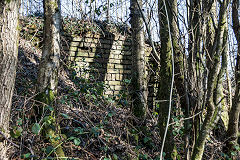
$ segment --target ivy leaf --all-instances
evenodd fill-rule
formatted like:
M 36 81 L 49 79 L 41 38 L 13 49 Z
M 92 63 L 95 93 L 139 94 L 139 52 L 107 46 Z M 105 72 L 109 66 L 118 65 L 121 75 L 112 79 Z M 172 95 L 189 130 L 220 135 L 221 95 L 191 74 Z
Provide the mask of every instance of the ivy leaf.
M 146 137 L 145 136 L 144 141 L 145 144 L 151 140 L 151 138 L 150 137 Z
M 61 114 L 64 118 L 69 119 L 69 116 L 67 114 L 61 113 Z
M 22 119 L 20 117 L 17 121 L 17 125 L 19 126 L 22 125 Z
M 38 124 L 40 123 L 35 123 L 32 128 L 32 132 L 37 135 L 38 135 L 41 129 L 40 125 Z
M 118 156 L 115 154 L 113 154 L 113 160 L 118 160 Z
M 95 95 L 92 95 L 92 97 L 95 101 L 97 99 Z
M 46 110 L 53 111 L 55 109 L 51 106 L 47 106 L 46 109 Z
M 46 153 L 48 154 L 54 151 L 54 148 L 51 146 L 47 146 L 45 150 Z
M 112 117 L 113 115 L 112 111 L 111 113 L 110 111 L 108 114 L 108 117 Z
M 28 153 L 23 155 L 20 157 L 26 159 L 30 158 L 31 154 L 32 153 Z
M 76 138 L 77 137 L 72 136 L 68 139 L 71 140 L 72 140 Z
M 23 129 L 20 127 L 12 127 L 14 128 L 10 130 L 10 133 L 11 137 L 15 138 L 19 138 L 22 134 Z
M 82 141 L 78 138 L 75 138 L 74 140 L 74 144 L 77 146 L 79 146 L 81 142 Z

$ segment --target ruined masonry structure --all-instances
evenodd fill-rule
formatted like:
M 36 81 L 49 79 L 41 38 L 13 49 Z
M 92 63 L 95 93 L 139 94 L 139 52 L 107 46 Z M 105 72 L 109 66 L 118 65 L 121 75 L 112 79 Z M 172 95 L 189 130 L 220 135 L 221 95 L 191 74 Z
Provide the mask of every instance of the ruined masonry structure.
M 118 95 L 121 90 L 129 91 L 129 86 L 127 82 L 131 79 L 131 68 L 132 64 L 131 45 L 131 36 L 124 36 L 120 34 L 113 34 L 109 33 L 104 35 L 96 34 L 87 34 L 81 37 L 68 38 L 68 44 L 65 44 L 64 50 L 68 53 L 69 59 L 74 66 L 80 76 L 87 78 L 91 78 L 94 80 L 103 81 L 110 87 L 106 90 L 105 95 Z M 154 79 L 155 75 L 150 73 L 150 69 L 146 68 L 147 75 L 146 79 L 149 83 L 148 87 L 149 93 L 149 101 L 152 102 L 155 96 L 156 92 L 156 85 L 154 84 L 155 80 Z M 146 44 L 145 52 L 146 56 L 145 60 L 147 65 L 149 66 L 151 65 L 149 56 L 152 49 Z

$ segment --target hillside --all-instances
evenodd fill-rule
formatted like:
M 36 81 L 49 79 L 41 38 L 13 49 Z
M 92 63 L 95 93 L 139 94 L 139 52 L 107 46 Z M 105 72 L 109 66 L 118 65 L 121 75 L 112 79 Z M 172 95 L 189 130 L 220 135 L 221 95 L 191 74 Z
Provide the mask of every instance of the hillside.
M 67 69 L 66 65 L 62 60 L 61 65 L 61 70 L 59 76 L 59 94 L 56 100 L 54 106 L 46 106 L 49 110 L 53 107 L 57 109 L 57 122 L 61 125 L 59 131 L 62 137 L 62 144 L 68 158 L 69 159 L 95 160 L 99 159 L 110 160 L 126 160 L 141 159 L 143 160 L 158 159 L 161 143 L 161 139 L 159 135 L 159 130 L 157 126 L 157 120 L 149 110 L 146 123 L 140 124 L 130 111 L 130 106 L 123 106 L 112 99 L 96 94 L 100 84 L 97 82 L 80 79 L 72 75 L 71 70 Z M 36 93 L 36 86 L 37 70 L 41 54 L 41 50 L 35 47 L 27 40 L 21 39 L 19 44 L 19 54 L 16 83 L 13 100 L 11 119 L 11 126 L 12 137 L 11 141 L 15 145 L 11 145 L 9 154 L 12 159 L 51 159 L 54 155 L 54 150 L 41 134 L 33 134 L 33 126 L 32 119 L 36 119 L 36 115 L 33 112 L 33 106 L 40 105 L 35 99 Z M 210 155 L 217 158 L 221 149 L 221 143 L 212 136 L 212 142 L 207 144 L 209 151 L 205 156 Z M 177 141 L 180 149 L 182 144 L 181 135 L 181 127 L 178 121 L 176 127 L 175 141 Z M 182 159 L 183 151 L 179 151 L 178 159 Z M 43 119 L 38 123 L 43 125 Z
M 59 76 L 59 93 L 54 106 L 47 106 L 48 110 L 54 107 L 58 110 L 56 115 L 57 121 L 61 127 L 59 131 L 62 134 L 64 151 L 69 159 L 116 159 L 121 160 L 138 158 L 143 159 L 156 159 L 159 153 L 160 141 L 156 124 L 156 120 L 149 115 L 146 124 L 139 124 L 138 127 L 134 127 L 133 124 L 138 124 L 137 120 L 130 113 L 129 106 L 122 106 L 112 99 L 96 94 L 95 90 L 99 89 L 98 82 L 94 82 L 79 80 L 71 74 L 62 61 L 61 70 Z M 35 112 L 34 114 L 32 107 L 40 104 L 34 98 L 36 95 L 35 82 L 36 84 L 38 62 L 41 56 L 41 51 L 33 46 L 27 41 L 21 38 L 19 49 L 19 57 L 15 90 L 12 109 L 11 131 L 14 132 L 12 141 L 17 145 L 11 148 L 11 153 L 9 153 L 13 159 L 16 158 L 29 159 L 27 158 L 42 159 L 46 158 L 50 160 L 54 152 L 53 148 L 47 143 L 46 144 L 44 138 L 40 133 L 37 135 L 33 133 L 33 125 L 31 120 L 36 118 Z M 80 89 L 84 84 L 86 88 L 84 91 Z M 39 124 L 43 124 L 42 119 Z

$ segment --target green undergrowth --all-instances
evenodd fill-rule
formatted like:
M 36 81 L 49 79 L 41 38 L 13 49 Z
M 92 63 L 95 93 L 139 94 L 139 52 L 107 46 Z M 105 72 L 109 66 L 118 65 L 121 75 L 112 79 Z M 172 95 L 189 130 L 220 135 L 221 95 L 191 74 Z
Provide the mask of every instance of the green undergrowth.
M 14 148 L 12 152 L 12 157 L 26 159 L 41 159 L 45 160 L 52 159 L 56 159 L 56 151 L 61 144 L 66 157 L 61 157 L 69 160 L 86 159 L 88 158 L 93 159 L 118 160 L 126 159 L 133 160 L 144 160 L 157 159 L 159 147 L 158 135 L 154 135 L 151 131 L 155 128 L 153 123 L 149 121 L 148 125 L 133 126 L 135 119 L 131 114 L 127 94 L 127 90 L 123 90 L 117 95 L 105 96 L 104 92 L 109 89 L 109 86 L 100 81 L 94 76 L 86 78 L 85 76 L 79 77 L 79 72 L 73 69 L 67 68 L 68 74 L 67 79 L 59 81 L 59 92 L 52 104 L 39 103 L 36 99 L 34 88 L 26 89 L 18 93 L 22 94 L 14 96 L 13 105 L 11 127 L 11 140 L 22 148 Z M 44 135 L 43 130 L 46 125 L 58 134 Z M 39 118 L 33 106 L 37 107 L 42 116 Z M 21 79 L 17 79 L 17 84 L 20 85 L 25 82 Z M 60 141 L 60 144 L 49 143 L 49 138 L 51 142 Z M 59 128 L 53 128 L 55 123 L 59 124 Z M 130 80 L 123 80 L 128 86 Z M 32 84 L 36 79 L 32 79 Z
M 161 145 L 161 139 L 159 133 L 159 129 L 157 125 L 157 112 L 151 111 L 148 115 L 144 124 L 139 124 L 138 120 L 131 115 L 130 108 L 130 102 L 128 98 L 127 90 L 123 90 L 119 95 L 105 96 L 104 92 L 109 89 L 109 86 L 100 81 L 97 81 L 97 77 L 84 75 L 80 76 L 80 72 L 75 68 L 71 68 L 63 69 L 63 66 L 60 72 L 62 74 L 64 70 L 67 74 L 65 79 L 59 79 L 59 83 L 58 94 L 51 105 L 43 104 L 39 104 L 36 100 L 34 95 L 36 95 L 33 87 L 19 91 L 18 86 L 24 86 L 25 79 L 17 79 L 16 85 L 16 90 L 19 95 L 15 95 L 13 101 L 11 126 L 11 141 L 22 148 L 12 147 L 12 158 L 33 159 L 41 159 L 45 160 L 56 159 L 56 152 L 59 145 L 53 145 L 49 143 L 49 139 L 53 141 L 59 141 L 65 154 L 67 160 L 90 159 L 119 160 L 155 160 L 159 159 L 159 153 Z M 177 159 L 183 159 L 184 151 L 183 141 L 182 137 L 184 128 L 181 114 L 177 106 L 174 102 L 173 107 L 173 114 L 171 120 L 171 124 L 174 128 L 173 133 L 177 149 Z M 44 135 L 43 132 L 44 125 L 50 125 L 54 123 L 59 124 L 59 128 L 51 128 L 57 132 L 57 136 L 53 135 Z M 39 105 L 38 110 L 42 109 L 42 117 L 38 118 L 32 107 Z M 56 109 L 53 115 L 47 113 L 52 113 L 53 109 Z M 214 144 L 210 139 L 208 145 Z M 88 71 L 90 72 L 94 71 L 94 67 Z M 130 80 L 125 80 L 127 86 Z M 28 66 L 25 70 L 33 68 Z M 33 78 L 31 83 L 35 81 Z M 156 110 L 159 108 L 157 104 Z M 34 118 L 34 123 L 31 122 Z
M 81 69 L 77 66 L 74 65 L 69 68 L 71 71 L 71 75 L 70 77 L 76 88 L 68 92 L 73 96 L 78 96 L 83 94 L 85 98 L 87 98 L 92 103 L 97 106 L 101 105 L 100 104 L 99 102 L 104 101 L 104 104 L 109 104 L 107 103 L 113 104 L 116 106 L 122 107 L 126 106 L 125 107 L 129 105 L 129 94 L 128 87 L 130 83 L 130 79 L 124 79 L 123 81 L 123 85 L 125 89 L 123 89 L 118 93 L 120 94 L 110 95 L 105 95 L 106 91 L 113 91 L 107 83 L 106 85 L 104 81 L 100 81 L 99 78 L 101 76 L 97 69 L 94 68 L 96 67 L 92 67 L 86 68 L 88 67 L 82 67 Z
M 159 130 L 157 123 L 158 119 L 158 111 L 161 103 L 149 107 L 149 111 L 146 120 L 142 125 L 130 112 L 131 104 L 130 97 L 127 89 L 123 89 L 119 94 L 106 96 L 105 92 L 110 90 L 110 86 L 98 80 L 99 74 L 96 68 L 92 68 L 82 67 L 83 71 L 73 65 L 62 64 L 60 73 L 58 93 L 52 104 L 39 103 L 36 99 L 36 89 L 37 70 L 39 59 L 41 54 L 36 52 L 36 47 L 41 48 L 42 38 L 42 21 L 33 17 L 29 17 L 22 25 L 21 36 L 28 40 L 23 42 L 21 46 L 17 71 L 16 85 L 14 93 L 10 125 L 11 130 L 10 134 L 11 136 L 10 140 L 19 147 L 13 145 L 9 153 L 12 159 L 41 159 L 45 160 L 52 159 L 56 159 L 56 152 L 59 144 L 61 145 L 65 154 L 65 159 L 72 160 L 84 159 L 125 160 L 155 160 L 159 159 L 159 152 L 161 148 L 161 140 Z M 177 150 L 177 159 L 184 159 L 184 151 L 183 134 L 184 128 L 183 124 L 184 120 L 183 113 L 177 101 L 177 96 L 175 94 L 170 125 L 172 124 L 174 140 Z M 214 159 L 220 159 L 228 155 L 218 155 L 221 150 L 221 145 L 215 135 L 223 132 L 221 128 L 213 131 L 212 136 L 207 141 L 206 148 L 209 152 L 205 153 L 204 158 L 214 155 Z M 79 24 L 85 24 L 69 19 L 64 22 L 69 24 L 64 27 L 69 33 L 80 34 L 90 32 L 94 32 L 94 28 L 88 28 L 81 26 L 85 29 L 78 28 L 74 31 Z M 53 135 L 44 135 L 43 129 L 46 124 L 55 131 L 57 131 L 57 136 Z M 123 82 L 126 87 L 132 82 L 126 78 Z M 59 141 L 62 143 L 55 145 L 49 143 L 49 139 L 53 141 Z M 59 124 L 59 128 L 54 128 L 53 123 Z M 38 114 L 34 110 L 33 106 L 37 106 Z M 54 114 L 48 114 L 55 110 Z M 236 154 L 235 151 L 230 154 Z M 40 119 L 38 113 L 41 114 Z M 31 45 L 27 46 L 29 42 Z M 61 62 L 64 61 L 62 57 Z

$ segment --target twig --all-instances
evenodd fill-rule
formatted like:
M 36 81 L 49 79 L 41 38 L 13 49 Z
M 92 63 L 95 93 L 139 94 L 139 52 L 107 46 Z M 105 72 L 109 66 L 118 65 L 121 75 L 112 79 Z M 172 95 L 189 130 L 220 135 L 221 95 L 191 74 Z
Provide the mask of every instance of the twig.
M 170 125 L 168 126 L 173 125 L 179 122 L 180 122 L 191 119 L 202 113 L 202 111 L 201 111 L 196 114 L 192 116 L 185 118 L 179 120 L 179 121 L 175 122 L 168 124 Z
M 165 141 L 166 138 L 169 125 L 170 118 L 171 114 L 172 100 L 173 87 L 174 81 L 174 71 L 175 73 L 174 69 L 175 65 L 174 67 L 174 57 L 173 44 L 171 34 L 170 25 L 167 9 L 166 5 L 165 0 L 163 0 L 164 5 L 166 14 L 167 21 L 168 25 L 169 39 L 171 43 L 172 59 L 172 75 L 171 86 L 170 93 L 169 102 L 169 106 L 168 117 L 166 126 L 164 135 L 161 149 L 160 156 L 160 160 L 161 160 L 163 159 L 162 154 L 163 156 L 163 152 Z
M 140 12 L 143 19 L 144 23 L 146 27 L 147 32 L 150 42 L 150 44 L 153 49 L 153 57 L 156 62 L 160 65 L 160 59 L 159 55 L 158 55 L 153 41 L 152 38 L 150 30 L 148 26 L 148 24 L 144 15 L 138 2 L 139 1 L 136 1 L 138 6 L 138 8 Z M 152 55 L 152 52 L 151 53 Z
M 39 103 L 45 106 L 48 106 L 48 104 L 42 102 L 37 100 L 33 99 L 38 93 L 28 98 L 26 101 L 30 101 L 31 99 L 31 101 Z M 12 96 L 19 97 L 26 98 L 26 96 L 23 96 L 15 94 Z
M 95 160 L 97 160 L 97 158 L 91 153 L 79 146 L 77 146 L 78 149 L 83 151 L 89 155 L 90 155 L 91 158 Z
M 0 131 L 0 136 L 1 134 L 3 138 L 13 145 L 18 148 L 20 148 L 20 146 L 14 143 L 8 138 L 6 137 L 2 131 Z
M 38 28 L 37 30 L 34 34 L 30 41 L 31 42 L 34 38 L 39 30 Z

